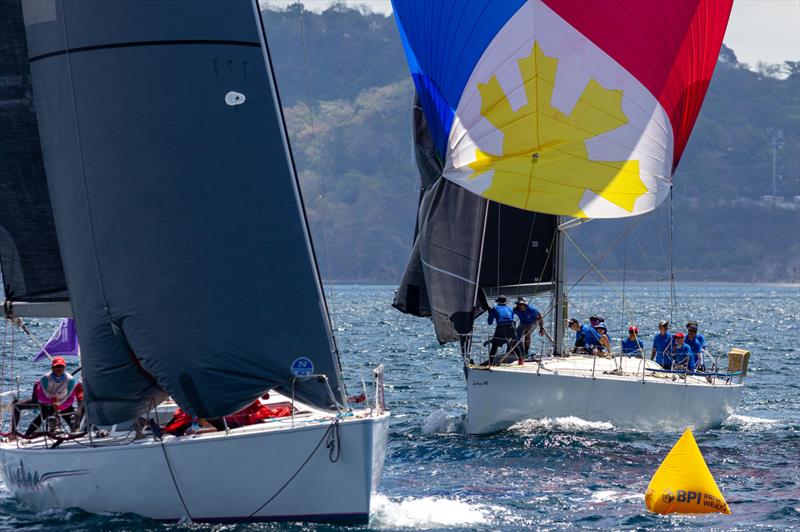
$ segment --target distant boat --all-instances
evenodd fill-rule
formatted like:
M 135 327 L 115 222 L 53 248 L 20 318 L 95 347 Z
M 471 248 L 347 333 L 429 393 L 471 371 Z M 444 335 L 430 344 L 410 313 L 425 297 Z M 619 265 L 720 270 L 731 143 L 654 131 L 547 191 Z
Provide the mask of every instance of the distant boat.
M 66 1 L 6 2 L 0 4 L 4 43 L 2 63 L 13 70 L 4 82 L 2 149 L 8 157 L 0 182 L 0 260 L 3 270 L 6 318 L 74 316 L 80 338 L 85 417 L 82 431 L 56 430 L 0 442 L 0 472 L 12 495 L 37 509 L 76 507 L 91 512 L 136 513 L 153 519 L 236 522 L 248 520 L 366 522 L 383 463 L 389 416 L 383 404 L 382 368 L 376 369 L 372 397 L 356 406 L 348 399 L 284 123 L 257 0 L 144 2 Z M 177 404 L 192 417 L 224 423 L 224 429 L 175 437 L 160 430 Z M 249 405 L 272 408 L 281 415 L 235 429 L 224 418 Z
M 504 2 L 443 0 L 422 5 L 412 0 L 393 0 L 395 15 L 418 96 L 414 111 L 415 148 L 422 184 L 414 248 L 393 305 L 403 312 L 432 319 L 439 342 L 460 341 L 467 386 L 467 432 L 478 434 L 500 431 L 525 418 L 577 416 L 587 420 L 610 421 L 621 427 L 676 430 L 692 424 L 701 429 L 720 424 L 733 411 L 741 395 L 747 359 L 732 357 L 730 367 L 700 372 L 663 367 L 645 357 L 602 357 L 571 352 L 565 347 L 567 313 L 565 248 L 566 231 L 590 219 L 640 216 L 654 209 L 671 194 L 672 177 L 698 114 L 717 59 L 731 7 L 731 0 L 682 0 L 668 3 L 519 0 Z M 474 320 L 489 307 L 489 300 L 500 293 L 510 297 L 551 294 L 552 352 L 526 362 L 489 366 L 473 333 Z

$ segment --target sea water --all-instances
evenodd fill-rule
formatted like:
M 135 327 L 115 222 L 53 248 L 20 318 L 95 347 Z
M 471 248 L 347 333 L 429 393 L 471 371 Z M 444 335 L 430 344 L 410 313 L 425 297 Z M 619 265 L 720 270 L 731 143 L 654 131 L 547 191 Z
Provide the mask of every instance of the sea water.
M 351 528 L 322 525 L 261 524 L 228 526 L 160 525 L 135 516 L 97 516 L 74 510 L 34 513 L 13 499 L 3 487 L 0 496 L 0 529 L 73 530 L 286 530 L 524 530 L 532 528 L 648 528 L 679 529 L 696 527 L 779 528 L 800 527 L 800 286 L 679 284 L 673 293 L 665 284 L 637 284 L 624 289 L 619 286 L 593 285 L 575 287 L 569 294 L 571 314 L 583 319 L 595 313 L 605 316 L 615 342 L 630 323 L 637 325 L 647 346 L 659 319 L 671 319 L 677 327 L 696 319 L 714 355 L 734 346 L 752 350 L 747 386 L 737 411 L 718 428 L 695 435 L 711 471 L 732 510 L 732 515 L 658 516 L 644 510 L 644 492 L 653 472 L 679 436 L 679 432 L 644 432 L 622 429 L 603 421 L 590 422 L 574 417 L 524 420 L 501 434 L 478 437 L 465 435 L 466 391 L 458 349 L 437 344 L 429 320 L 406 316 L 391 308 L 393 287 L 340 285 L 328 286 L 330 308 L 351 394 L 361 390 L 361 379 L 369 380 L 371 365 L 386 365 L 386 399 L 393 413 L 384 472 L 368 526 Z M 45 368 L 32 365 L 36 345 L 18 339 L 16 367 L 26 386 Z M 44 319 L 29 323 L 36 337 L 46 339 L 56 322 Z M 478 334 L 490 333 L 481 316 Z M 532 351 L 545 348 L 536 338 Z M 533 301 L 544 311 L 547 300 Z

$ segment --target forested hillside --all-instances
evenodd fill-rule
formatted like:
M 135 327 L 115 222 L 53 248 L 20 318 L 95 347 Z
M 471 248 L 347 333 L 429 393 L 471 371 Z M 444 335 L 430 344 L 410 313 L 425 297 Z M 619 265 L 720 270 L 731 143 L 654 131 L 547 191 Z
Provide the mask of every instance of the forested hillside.
M 413 92 L 393 18 L 337 5 L 317 15 L 296 5 L 285 10 L 265 12 L 269 37 L 321 268 L 328 280 L 398 282 L 411 246 L 418 195 L 417 174 L 412 158 L 410 110 Z M 757 72 L 738 62 L 733 50 L 723 48 L 708 96 L 676 176 L 671 211 L 669 201 L 642 219 L 591 222 L 571 232 L 581 249 L 595 261 L 623 232 L 627 234 L 599 265 L 606 274 L 617 277 L 624 269 L 630 279 L 663 280 L 669 272 L 669 219 L 673 219 L 673 263 L 677 280 L 800 281 L 800 198 L 800 135 L 800 64 L 760 65 Z M 584 271 L 586 263 L 573 249 L 569 268 L 575 276 Z M 775 158 L 776 192 L 783 200 L 763 199 L 773 195 L 773 154 Z

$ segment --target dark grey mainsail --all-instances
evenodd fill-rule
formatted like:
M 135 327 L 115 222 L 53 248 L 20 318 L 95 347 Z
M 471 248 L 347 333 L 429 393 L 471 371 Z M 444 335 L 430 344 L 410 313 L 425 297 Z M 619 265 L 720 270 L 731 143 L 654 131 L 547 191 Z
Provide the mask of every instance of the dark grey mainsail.
M 11 304 L 19 302 L 41 303 L 68 302 L 68 296 L 47 189 L 33 99 L 26 41 L 21 6 L 18 1 L 2 1 L 0 5 L 0 35 L 4 36 L 0 51 L 0 166 L 0 264 L 7 312 L 13 312 Z
M 554 270 L 550 258 L 558 217 L 525 211 L 486 200 L 441 177 L 443 165 L 438 156 L 419 102 L 415 101 L 413 116 L 415 153 L 421 179 L 421 190 L 414 243 L 402 281 L 395 295 L 393 306 L 405 313 L 432 319 L 438 341 L 442 343 L 460 340 L 472 331 L 474 319 L 488 307 L 486 297 L 502 292 L 508 295 L 528 295 L 552 289 Z
M 225 0 L 150 2 L 81 1 L 30 2 L 25 11 L 31 68 L 45 163 L 64 264 L 81 343 L 88 412 L 94 422 L 109 423 L 131 418 L 168 392 L 183 409 L 205 418 L 232 413 L 273 387 L 291 394 L 295 371 L 326 375 L 331 388 L 320 378 L 297 380 L 294 396 L 321 407 L 332 407 L 344 397 L 340 369 L 289 150 L 255 1 Z

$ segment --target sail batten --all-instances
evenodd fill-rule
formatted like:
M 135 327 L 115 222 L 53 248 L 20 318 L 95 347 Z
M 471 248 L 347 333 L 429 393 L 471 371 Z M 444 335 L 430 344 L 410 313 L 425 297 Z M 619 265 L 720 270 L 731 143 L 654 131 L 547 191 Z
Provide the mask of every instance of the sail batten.
M 110 423 L 133 417 L 168 394 L 185 410 L 201 417 L 217 417 L 238 410 L 268 390 L 277 389 L 321 408 L 334 408 L 343 398 L 339 365 L 307 233 L 270 70 L 263 51 L 258 16 L 250 0 L 111 3 L 89 0 L 81 2 L 54 2 L 55 12 L 29 20 L 27 28 L 36 101 L 52 203 L 82 349 L 88 415 L 93 422 Z M 328 383 L 302 377 L 311 373 L 327 375 Z

